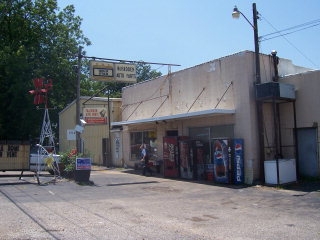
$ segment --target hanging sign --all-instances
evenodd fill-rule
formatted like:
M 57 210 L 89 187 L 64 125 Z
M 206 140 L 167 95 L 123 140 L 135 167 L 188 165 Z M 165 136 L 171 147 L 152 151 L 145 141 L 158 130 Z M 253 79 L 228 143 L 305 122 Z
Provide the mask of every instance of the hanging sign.
M 135 64 L 118 63 L 99 61 L 92 61 L 94 60 L 90 61 L 90 76 L 92 80 L 102 81 L 106 81 L 135 83 L 137 81 L 136 78 L 136 68 Z
M 83 116 L 87 124 L 106 124 L 107 122 L 107 110 L 106 108 L 98 107 L 95 107 L 91 108 L 84 108 L 83 111 Z

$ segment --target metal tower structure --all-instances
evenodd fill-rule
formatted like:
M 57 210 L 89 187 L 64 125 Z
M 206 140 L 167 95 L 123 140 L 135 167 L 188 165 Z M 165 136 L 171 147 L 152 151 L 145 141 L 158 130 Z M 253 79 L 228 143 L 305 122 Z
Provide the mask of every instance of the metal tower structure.
M 48 102 L 48 93 L 53 87 L 51 79 L 47 80 L 42 78 L 37 78 L 32 80 L 35 88 L 35 89 L 28 92 L 34 95 L 34 104 L 37 105 L 44 104 L 45 108 L 43 121 L 41 131 L 39 144 L 37 144 L 38 148 L 37 165 L 36 177 L 39 185 L 40 183 L 40 172 L 45 169 L 47 169 L 43 167 L 44 162 L 52 170 L 54 175 L 54 179 L 56 179 L 56 176 L 60 176 L 59 168 L 54 158 L 56 153 L 53 133 L 52 131 L 50 119 L 49 115 Z
M 55 153 L 55 147 L 54 138 L 51 126 L 48 108 L 48 92 L 53 89 L 52 81 L 51 79 L 47 80 L 42 78 L 37 78 L 32 80 L 35 88 L 35 90 L 28 91 L 34 95 L 34 103 L 35 105 L 44 104 L 45 106 L 44 110 L 45 109 L 43 121 L 41 131 L 39 144 L 43 146 L 50 147 L 51 147 L 53 152 Z
M 45 111 L 42 126 L 39 144 L 43 146 L 52 147 L 52 150 L 55 154 L 55 145 L 53 133 L 51 127 L 50 119 L 49 114 L 48 108 L 46 106 Z

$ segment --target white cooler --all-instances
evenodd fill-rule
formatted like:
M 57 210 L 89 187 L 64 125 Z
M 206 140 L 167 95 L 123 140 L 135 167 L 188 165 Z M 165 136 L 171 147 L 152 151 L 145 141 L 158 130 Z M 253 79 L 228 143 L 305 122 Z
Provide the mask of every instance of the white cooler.
M 279 184 L 281 184 L 293 182 L 297 181 L 296 172 L 296 163 L 295 159 L 279 159 Z M 268 184 L 278 184 L 277 179 L 277 167 L 276 160 L 268 160 L 264 162 L 265 179 L 265 183 Z

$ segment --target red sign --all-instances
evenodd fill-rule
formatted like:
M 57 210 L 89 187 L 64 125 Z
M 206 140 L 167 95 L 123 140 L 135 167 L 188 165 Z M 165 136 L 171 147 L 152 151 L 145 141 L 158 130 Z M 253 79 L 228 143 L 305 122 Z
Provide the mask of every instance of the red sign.
M 107 124 L 107 118 L 100 118 L 102 117 L 98 118 L 98 117 L 96 118 L 92 117 L 90 118 L 85 118 L 86 123 L 89 124 Z
M 107 122 L 107 110 L 108 109 L 99 107 L 101 108 L 96 107 L 98 108 L 84 108 L 83 111 L 83 116 L 87 124 L 106 124 Z

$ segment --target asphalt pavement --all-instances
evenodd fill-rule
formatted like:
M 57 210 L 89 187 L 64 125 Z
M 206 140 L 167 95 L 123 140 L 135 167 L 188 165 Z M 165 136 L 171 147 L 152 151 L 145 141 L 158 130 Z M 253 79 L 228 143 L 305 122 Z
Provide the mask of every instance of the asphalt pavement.
M 80 184 L 64 178 L 54 180 L 52 176 L 46 175 L 40 177 L 41 185 L 37 185 L 37 180 L 32 173 L 25 172 L 21 180 L 13 173 L 0 173 L 0 239 L 132 239 L 184 239 L 188 240 L 203 239 L 266 239 L 320 239 L 320 187 L 319 182 L 304 186 L 294 185 L 286 187 L 217 185 L 204 182 L 197 182 L 163 178 L 158 175 L 148 177 L 142 176 L 136 170 L 92 168 L 89 184 Z

